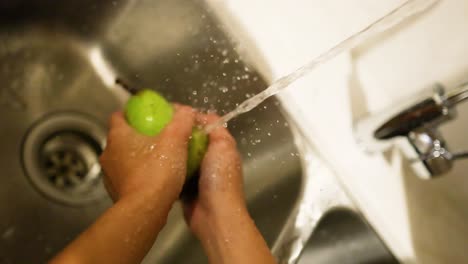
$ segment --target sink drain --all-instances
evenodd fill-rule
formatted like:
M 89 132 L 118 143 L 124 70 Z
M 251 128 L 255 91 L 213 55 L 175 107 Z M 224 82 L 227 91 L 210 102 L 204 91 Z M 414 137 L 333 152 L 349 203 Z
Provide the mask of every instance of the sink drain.
M 68 112 L 50 115 L 37 122 L 29 131 L 24 140 L 22 151 L 22 160 L 25 173 L 37 190 L 47 197 L 55 201 L 69 205 L 82 205 L 94 202 L 107 196 L 102 181 L 102 174 L 98 159 L 105 143 L 105 130 L 94 119 L 82 114 Z

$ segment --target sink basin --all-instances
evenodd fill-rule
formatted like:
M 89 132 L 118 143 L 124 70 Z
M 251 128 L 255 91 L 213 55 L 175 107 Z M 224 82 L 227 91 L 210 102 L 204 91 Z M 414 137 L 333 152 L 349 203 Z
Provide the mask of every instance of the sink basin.
M 315 231 L 308 241 L 303 251 L 302 256 L 297 264 L 316 263 L 368 263 L 391 264 L 398 263 L 369 225 L 364 221 L 360 215 L 350 210 L 342 209 L 336 209 L 330 211 L 322 217 Z
M 157 89 L 169 99 L 205 110 L 216 110 L 220 114 L 226 113 L 248 97 L 264 89 L 268 82 L 249 61 L 250 57 L 240 52 L 238 40 L 231 37 L 213 12 L 204 1 L 166 0 L 112 1 L 108 0 L 52 1 L 15 0 L 0 2 L 0 112 L 0 146 L 0 214 L 0 263 L 37 263 L 49 259 L 95 220 L 111 203 L 102 186 L 101 174 L 97 159 L 104 146 L 108 117 L 114 111 L 121 109 L 130 92 L 145 88 Z M 278 100 L 271 98 L 254 110 L 232 121 L 228 126 L 236 139 L 243 159 L 246 197 L 251 214 L 268 244 L 272 246 L 297 212 L 302 195 L 306 194 L 304 180 L 309 175 L 302 154 L 297 145 L 301 137 L 293 131 L 294 124 L 285 114 Z M 206 259 L 198 243 L 188 230 L 183 219 L 180 205 L 176 205 L 170 213 L 168 223 L 143 263 L 205 263 Z M 348 222 L 352 218 L 337 217 L 322 222 Z M 344 236 L 349 230 L 345 227 L 340 229 Z M 325 225 L 324 229 L 332 228 L 336 225 Z
M 112 204 L 103 189 L 99 173 L 92 173 L 92 166 L 104 143 L 107 120 L 112 112 L 121 109 L 126 97 L 120 86 L 154 88 L 172 100 L 206 110 L 216 108 L 221 115 L 249 96 L 265 88 L 267 83 L 236 51 L 236 43 L 227 36 L 202 1 L 161 0 L 157 1 L 76 1 L 67 4 L 54 1 L 9 1 L 0 3 L 0 76 L 2 83 L 0 90 L 1 129 L 0 134 L 0 167 L 2 171 L 0 179 L 0 263 L 32 263 L 44 261 L 61 249 Z M 256 222 L 269 244 L 273 242 L 293 207 L 300 189 L 302 170 L 288 122 L 282 114 L 278 101 L 273 98 L 257 109 L 232 122 L 229 127 L 237 139 L 244 162 L 246 193 L 249 207 Z M 146 259 L 147 263 L 182 263 L 196 259 L 202 262 L 204 256 L 196 241 L 186 228 L 179 205 L 175 205 L 166 227 Z M 66 171 L 60 172 L 58 168 L 66 167 Z M 271 210 L 271 204 L 275 204 L 275 211 Z

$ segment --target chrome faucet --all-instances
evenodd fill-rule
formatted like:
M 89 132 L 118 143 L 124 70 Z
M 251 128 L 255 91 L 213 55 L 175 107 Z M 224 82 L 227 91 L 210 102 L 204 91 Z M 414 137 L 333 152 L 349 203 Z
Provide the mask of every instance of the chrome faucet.
M 444 123 L 454 119 L 456 116 L 456 105 L 468 99 L 468 82 L 465 82 L 448 91 L 440 84 L 435 84 L 431 93 L 416 100 L 412 100 L 408 102 L 400 102 L 399 105 L 375 115 L 367 117 L 358 121 L 355 127 L 356 136 L 358 141 L 363 145 L 368 152 L 373 152 L 382 150 L 398 142 L 411 164 L 417 175 L 425 179 L 430 179 L 448 172 L 452 168 L 454 161 L 464 158 L 468 158 L 468 152 L 452 153 L 448 148 L 444 139 L 438 130 L 439 126 Z

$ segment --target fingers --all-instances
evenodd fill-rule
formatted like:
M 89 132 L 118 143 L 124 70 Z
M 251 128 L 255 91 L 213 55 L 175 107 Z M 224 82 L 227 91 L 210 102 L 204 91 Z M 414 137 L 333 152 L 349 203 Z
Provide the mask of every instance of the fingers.
M 216 204 L 220 197 L 234 197 L 238 200 L 243 200 L 242 185 L 242 176 L 241 161 L 239 153 L 236 147 L 236 143 L 234 139 L 227 129 L 221 125 L 213 129 L 209 135 L 209 146 L 201 165 L 201 170 L 199 186 L 199 192 L 201 196 L 209 199 L 210 204 Z M 199 115 L 198 119 L 201 124 L 216 124 L 219 120 L 219 116 L 212 114 L 206 115 Z
M 109 125 L 110 129 L 126 128 L 129 127 L 124 115 L 122 112 L 115 112 L 111 115 Z
M 122 112 L 114 112 L 111 116 L 109 120 L 109 132 L 108 132 L 106 148 L 114 141 L 120 138 L 124 138 L 125 137 L 131 133 L 135 133 L 131 127 L 128 124 Z
M 115 112 L 111 115 L 110 119 L 109 126 L 110 127 L 108 136 L 112 138 L 113 137 L 118 137 L 125 136 L 131 134 L 137 134 L 137 132 L 128 124 L 124 115 L 122 112 Z
M 235 140 L 227 129 L 223 126 L 218 126 L 211 131 L 209 136 L 210 140 L 210 143 L 224 142 L 235 146 L 236 144 Z M 210 124 L 214 124 L 219 121 L 220 117 L 218 115 L 214 114 L 210 114 L 202 115 L 200 114 L 197 118 L 198 122 L 203 125 L 205 126 Z
M 185 148 L 192 133 L 195 122 L 195 111 L 191 107 L 185 106 L 175 105 L 175 113 L 172 120 L 164 129 L 161 133 L 160 136 L 161 141 L 170 143 L 172 145 L 177 145 Z
M 223 163 L 218 165 L 224 166 L 237 165 L 240 161 L 239 155 L 237 149 L 235 140 L 228 130 L 224 126 L 220 126 L 215 128 L 210 132 L 209 137 L 209 144 L 207 152 L 205 156 L 204 163 L 205 164 L 213 163 L 215 161 Z M 205 125 L 213 124 L 219 121 L 220 117 L 214 114 L 206 114 L 208 115 L 199 114 L 197 117 L 198 122 Z M 224 158 L 220 159 L 219 154 Z

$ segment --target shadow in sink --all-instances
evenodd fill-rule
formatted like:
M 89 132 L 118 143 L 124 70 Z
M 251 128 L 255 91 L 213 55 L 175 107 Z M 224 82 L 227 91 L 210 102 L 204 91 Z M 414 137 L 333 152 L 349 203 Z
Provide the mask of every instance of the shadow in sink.
M 298 264 L 316 263 L 339 264 L 396 264 L 400 263 L 397 261 L 371 228 L 360 216 L 352 211 L 344 209 L 336 209 L 326 214 L 320 221 L 318 225 L 305 247 Z
M 76 190 L 83 190 L 80 197 L 86 196 L 87 187 L 104 192 L 99 179 L 83 177 L 87 172 L 79 172 L 75 175 L 47 175 L 47 155 L 72 155 L 64 150 L 77 154 L 76 161 L 90 164 L 100 153 L 99 145 L 104 139 L 100 135 L 105 134 L 108 115 L 122 107 L 122 97 L 114 81 L 119 77 L 132 87 L 151 87 L 158 90 L 171 100 L 192 105 L 202 109 L 216 109 L 222 114 L 232 109 L 246 98 L 264 89 L 268 85 L 261 75 L 237 51 L 236 45 L 203 1 L 169 0 L 113 1 L 68 1 L 62 4 L 51 1 L 20 0 L 0 2 L 0 76 L 2 83 L 0 90 L 0 146 L 0 213 L 0 263 L 41 263 L 56 253 L 103 212 L 111 203 L 105 195 L 95 199 L 76 199 Z M 303 171 L 288 123 L 277 100 L 270 99 L 255 110 L 234 120 L 229 127 L 236 139 L 244 162 L 245 191 L 249 209 L 262 233 L 271 245 L 278 235 L 291 212 L 300 193 Z M 192 263 L 203 263 L 205 259 L 199 245 L 186 228 L 180 208 L 177 204 L 171 212 L 167 225 L 159 236 L 154 249 L 147 256 L 145 263 Z M 62 132 L 73 132 L 66 135 L 73 143 L 57 140 L 47 142 Z M 82 153 L 74 151 L 75 146 L 84 144 L 88 151 Z M 31 154 L 26 146 L 36 146 L 38 150 Z

